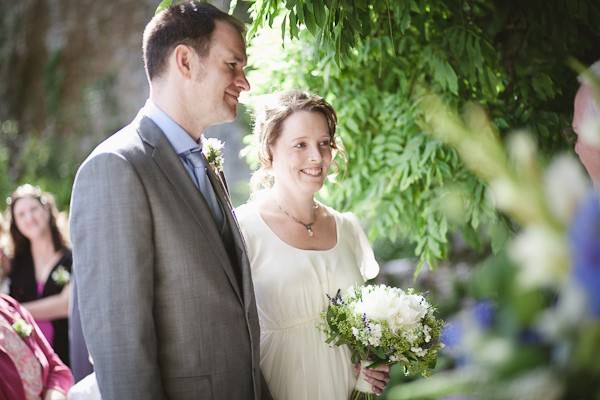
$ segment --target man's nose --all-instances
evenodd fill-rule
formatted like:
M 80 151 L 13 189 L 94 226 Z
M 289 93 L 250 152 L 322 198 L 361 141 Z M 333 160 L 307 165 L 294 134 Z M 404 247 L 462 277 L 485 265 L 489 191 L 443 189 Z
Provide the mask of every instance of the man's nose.
M 246 77 L 244 72 L 242 71 L 238 76 L 236 79 L 235 84 L 241 90 L 249 91 L 250 89 L 250 84 Z

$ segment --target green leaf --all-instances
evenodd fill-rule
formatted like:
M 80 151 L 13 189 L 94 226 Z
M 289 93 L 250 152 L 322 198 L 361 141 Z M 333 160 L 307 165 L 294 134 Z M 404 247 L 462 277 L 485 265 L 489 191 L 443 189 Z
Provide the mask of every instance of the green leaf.
M 168 8 L 172 5 L 174 0 L 162 0 L 157 7 L 155 11 L 155 15 L 159 14 L 159 13 Z

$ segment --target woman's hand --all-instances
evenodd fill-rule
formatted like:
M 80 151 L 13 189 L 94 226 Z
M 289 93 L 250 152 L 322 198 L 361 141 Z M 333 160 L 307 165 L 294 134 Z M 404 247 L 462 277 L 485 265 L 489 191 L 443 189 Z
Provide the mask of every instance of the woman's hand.
M 48 391 L 47 389 L 45 396 L 44 395 L 44 400 L 66 400 L 67 396 L 63 393 L 60 391 L 53 389 L 49 389 Z
M 365 380 L 372 385 L 373 390 L 378 395 L 382 393 L 386 386 L 389 381 L 389 377 L 390 365 L 384 364 L 373 368 L 364 368 L 364 372 Z M 356 374 L 357 376 L 360 369 L 360 363 L 356 363 L 354 366 Z

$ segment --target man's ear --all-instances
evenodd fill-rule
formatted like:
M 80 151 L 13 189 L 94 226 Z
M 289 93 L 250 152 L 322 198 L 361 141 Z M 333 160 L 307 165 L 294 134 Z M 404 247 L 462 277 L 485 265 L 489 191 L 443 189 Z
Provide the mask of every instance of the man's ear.
M 194 60 L 195 54 L 194 50 L 190 47 L 184 44 L 180 44 L 175 47 L 172 53 L 171 60 L 172 65 L 178 73 L 183 77 L 188 79 L 192 77 L 192 64 L 196 61 Z

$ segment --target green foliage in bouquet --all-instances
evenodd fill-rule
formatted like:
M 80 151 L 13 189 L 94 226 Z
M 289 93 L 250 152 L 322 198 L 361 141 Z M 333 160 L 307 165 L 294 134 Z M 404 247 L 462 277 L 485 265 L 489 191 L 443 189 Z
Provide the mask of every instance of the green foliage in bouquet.
M 322 328 L 327 336 L 326 342 L 340 346 L 345 344 L 351 349 L 353 363 L 365 360 L 372 362 L 369 367 L 385 364 L 400 363 L 404 368 L 405 374 L 426 376 L 435 366 L 440 347 L 439 338 L 443 322 L 435 317 L 435 308 L 430 305 L 423 296 L 413 293 L 410 289 L 407 293 L 398 288 L 394 288 L 382 285 L 352 287 L 343 293 L 340 289 L 335 297 L 331 298 L 327 310 L 323 312 L 324 322 Z

